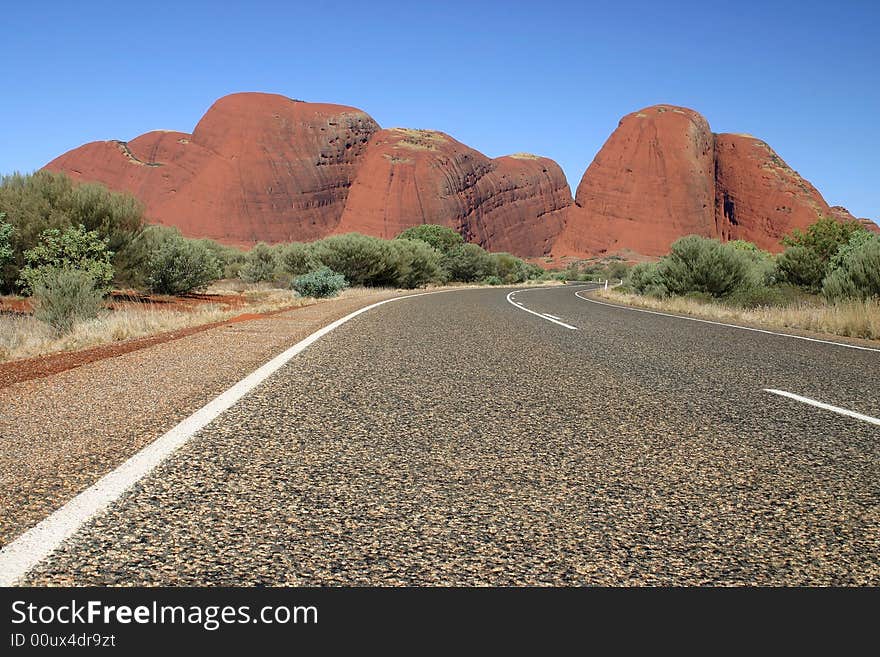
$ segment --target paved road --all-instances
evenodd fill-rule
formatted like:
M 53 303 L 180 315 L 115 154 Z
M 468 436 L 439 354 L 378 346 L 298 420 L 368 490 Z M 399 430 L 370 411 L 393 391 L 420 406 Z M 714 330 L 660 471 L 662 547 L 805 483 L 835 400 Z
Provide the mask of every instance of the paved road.
M 215 585 L 220 584 L 880 584 L 880 426 L 764 392 L 765 388 L 779 389 L 880 418 L 879 354 L 589 304 L 567 287 L 519 291 L 512 298 L 534 312 L 550 314 L 576 331 L 507 302 L 508 290 L 472 290 L 418 297 L 386 305 L 355 318 L 311 347 L 210 425 L 31 574 L 30 583 Z

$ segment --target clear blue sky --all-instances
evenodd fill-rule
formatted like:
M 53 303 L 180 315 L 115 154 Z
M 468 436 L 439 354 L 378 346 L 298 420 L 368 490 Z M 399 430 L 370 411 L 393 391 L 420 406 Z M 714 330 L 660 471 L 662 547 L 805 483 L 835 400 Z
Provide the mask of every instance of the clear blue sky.
M 814 183 L 831 204 L 845 204 L 855 215 L 880 218 L 880 4 L 874 0 L 717 2 L 713 1 L 519 2 L 368 2 L 232 2 L 83 2 L 7 3 L 2 12 L 4 65 L 0 99 L 0 172 L 29 171 L 83 142 L 110 138 L 129 139 L 156 127 L 189 131 L 216 98 L 235 91 L 267 91 L 302 99 L 354 105 L 370 113 L 381 125 L 439 129 L 492 157 L 525 150 L 552 157 L 562 165 L 573 187 L 623 114 L 658 102 L 688 106 L 705 114 L 715 132 L 748 132 L 766 140 L 794 168 Z

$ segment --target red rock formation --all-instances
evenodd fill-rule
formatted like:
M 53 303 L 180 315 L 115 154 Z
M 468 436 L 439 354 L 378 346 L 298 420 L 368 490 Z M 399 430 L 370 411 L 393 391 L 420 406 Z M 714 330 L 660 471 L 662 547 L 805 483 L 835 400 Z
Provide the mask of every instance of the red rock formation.
M 663 104 L 626 115 L 582 177 L 574 205 L 563 173 L 553 160 L 523 154 L 491 159 L 440 132 L 400 129 L 381 130 L 367 114 L 350 107 L 302 102 L 271 94 L 245 93 L 222 97 L 209 110 L 191 133 L 152 131 L 129 142 L 92 142 L 59 157 L 45 168 L 133 193 L 145 203 L 150 220 L 179 227 L 186 236 L 212 238 L 228 244 L 250 245 L 258 241 L 314 240 L 331 233 L 356 231 L 388 238 L 417 223 L 443 223 L 490 250 L 533 256 L 579 257 L 626 251 L 654 256 L 664 254 L 677 237 L 693 233 L 724 239 L 746 239 L 774 252 L 780 249 L 779 239 L 794 228 L 804 228 L 824 214 L 853 218 L 844 208 L 829 208 L 817 190 L 783 162 L 765 142 L 744 135 L 712 134 L 706 119 L 692 110 Z M 860 219 L 869 228 L 880 231 L 876 224 Z
M 648 255 L 659 255 L 667 252 L 670 244 L 681 235 L 692 234 L 711 235 L 715 233 L 713 136 L 705 119 L 694 111 L 683 108 L 663 105 L 648 108 L 625 116 L 585 173 L 577 189 L 576 207 L 569 210 L 565 229 L 552 250 L 556 255 L 586 255 L 629 249 Z
M 190 135 L 173 132 L 150 132 L 127 143 L 114 141 L 91 143 L 67 153 L 47 165 L 46 169 L 65 172 L 77 179 L 102 182 L 112 188 L 133 193 L 146 203 L 148 216 L 158 222 L 179 227 L 185 235 L 212 238 L 230 244 L 250 244 L 262 240 L 273 242 L 316 239 L 331 232 L 340 220 L 347 194 L 370 136 L 379 126 L 366 113 L 351 107 L 300 102 L 274 94 L 244 93 L 223 97 L 211 107 Z
M 726 240 L 745 239 L 775 253 L 781 250 L 780 238 L 795 228 L 803 229 L 832 212 L 819 192 L 781 159 L 766 143 L 748 135 L 712 134 L 705 119 L 691 110 L 663 105 L 647 108 L 625 117 L 585 173 L 577 191 L 577 206 L 568 210 L 565 229 L 553 247 L 554 256 L 583 256 L 627 250 L 646 255 L 664 255 L 674 240 L 688 233 Z
M 414 225 L 428 223 L 447 224 L 468 239 L 494 251 L 508 251 L 526 256 L 546 253 L 552 240 L 561 230 L 562 218 L 557 211 L 571 204 L 571 193 L 563 173 L 554 161 L 530 155 L 518 155 L 491 159 L 440 132 L 394 128 L 376 133 L 370 141 L 363 164 L 353 185 L 337 232 L 358 232 L 389 238 Z
M 718 134 L 716 138 L 716 214 L 718 225 L 716 236 L 722 239 L 743 239 L 754 243 L 761 248 L 776 252 L 782 250 L 780 239 L 795 228 L 804 229 L 821 217 L 831 215 L 831 210 L 819 192 L 812 185 L 793 170 L 764 142 L 748 135 Z

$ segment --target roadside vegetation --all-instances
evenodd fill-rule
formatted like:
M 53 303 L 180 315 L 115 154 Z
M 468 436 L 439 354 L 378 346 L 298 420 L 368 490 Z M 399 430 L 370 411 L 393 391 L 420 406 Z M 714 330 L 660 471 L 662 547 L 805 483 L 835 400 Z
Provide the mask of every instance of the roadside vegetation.
M 41 171 L 28 175 L 16 174 L 0 179 L 0 296 L 0 340 L 0 360 L 81 347 L 216 321 L 243 311 L 238 301 L 234 309 L 202 299 L 193 307 L 168 302 L 170 298 L 196 298 L 223 281 L 234 282 L 245 291 L 271 290 L 270 309 L 302 305 L 306 299 L 331 298 L 354 288 L 413 288 L 460 283 L 501 285 L 554 278 L 541 268 L 506 253 L 490 253 L 442 225 L 424 225 L 411 228 L 390 241 L 357 234 L 335 235 L 311 243 L 259 244 L 246 251 L 208 240 L 186 238 L 175 228 L 147 224 L 143 206 L 131 195 L 113 192 L 98 184 L 77 184 L 63 174 Z M 243 302 L 248 312 L 262 312 L 267 305 L 249 295 Z M 119 303 L 122 289 L 139 303 Z
M 880 236 L 869 232 L 857 222 L 843 223 L 831 218 L 822 218 L 804 231 L 794 231 L 783 239 L 784 251 L 775 256 L 746 241 L 722 242 L 693 235 L 681 238 L 672 245 L 669 254 L 656 262 L 638 264 L 630 270 L 621 287 L 605 292 L 604 296 L 635 305 L 711 318 L 785 328 L 793 328 L 866 339 L 880 339 Z

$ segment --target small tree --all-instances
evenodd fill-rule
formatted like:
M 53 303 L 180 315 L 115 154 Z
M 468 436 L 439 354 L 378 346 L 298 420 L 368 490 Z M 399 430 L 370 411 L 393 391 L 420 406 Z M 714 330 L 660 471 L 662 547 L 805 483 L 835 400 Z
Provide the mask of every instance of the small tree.
M 281 270 L 285 273 L 291 276 L 298 276 L 309 272 L 316 269 L 319 265 L 312 252 L 311 247 L 307 244 L 298 242 L 294 242 L 282 246 L 278 257 Z
M 50 229 L 43 231 L 38 244 L 23 254 L 27 265 L 21 269 L 19 282 L 27 292 L 33 291 L 35 284 L 51 272 L 61 269 L 72 269 L 86 272 L 93 278 L 96 289 L 107 290 L 113 278 L 112 252 L 107 249 L 108 238 L 101 238 L 97 231 L 87 231 L 83 225 L 62 231 L 58 229 Z
M 471 282 L 480 280 L 495 274 L 494 263 L 490 255 L 478 245 L 470 243 L 465 243 L 453 248 L 444 258 L 443 265 L 452 281 Z
M 322 264 L 334 271 L 343 274 L 350 285 L 365 285 L 369 286 L 386 285 L 396 285 L 398 277 L 398 260 L 397 253 L 389 241 L 354 233 L 331 236 L 313 243 L 313 252 L 316 259 Z
M 429 283 L 442 281 L 444 274 L 441 265 L 442 256 L 439 251 L 423 241 L 398 238 L 391 242 L 396 253 L 397 267 L 397 285 L 409 289 L 420 287 Z
M 460 234 L 450 228 L 441 225 L 433 224 L 422 224 L 407 229 L 398 235 L 398 239 L 419 240 L 425 242 L 443 254 L 447 254 L 454 248 L 463 244 L 464 240 Z
M 703 293 L 719 299 L 729 295 L 746 281 L 749 269 L 747 262 L 739 251 L 727 244 L 723 244 L 716 240 L 691 235 L 678 239 L 671 247 L 670 254 L 661 260 L 658 266 L 658 273 L 667 290 L 672 294 Z
M 526 272 L 525 263 L 520 259 L 508 253 L 492 253 L 492 259 L 494 266 L 494 275 L 504 283 L 508 284 L 522 282 L 526 277 Z
M 825 275 L 827 262 L 823 261 L 817 252 L 806 246 L 797 245 L 788 247 L 777 259 L 776 264 L 778 279 L 814 292 L 820 289 Z
M 803 231 L 796 229 L 782 239 L 782 243 L 788 247 L 800 246 L 812 251 L 817 259 L 822 263 L 826 263 L 837 254 L 840 247 L 848 242 L 853 233 L 866 230 L 863 226 L 855 221 L 842 222 L 830 217 L 822 217 Z
M 647 262 L 637 264 L 630 269 L 627 275 L 626 284 L 631 287 L 639 294 L 664 297 L 669 293 L 659 272 L 657 263 Z
M 873 297 L 880 297 L 880 237 L 870 236 L 867 240 L 847 253 L 838 267 L 833 270 L 826 278 L 823 285 L 823 294 L 828 298 L 834 300 L 851 298 L 858 299 L 865 299 Z
M 260 282 L 271 281 L 275 279 L 278 268 L 277 255 L 275 250 L 261 241 L 253 247 L 246 255 L 244 264 L 241 268 L 239 275 L 242 280 L 253 283 Z
M 158 294 L 177 295 L 184 294 L 203 288 L 221 277 L 221 268 L 217 259 L 206 245 L 199 241 L 185 239 L 178 234 L 162 241 L 150 257 L 145 281 L 150 291 Z
M 4 269 L 7 263 L 11 261 L 13 256 L 13 250 L 11 244 L 11 240 L 14 229 L 12 225 L 4 222 L 5 214 L 0 213 L 0 286 L 4 281 Z
M 77 322 L 95 318 L 103 305 L 104 292 L 96 287 L 94 277 L 87 271 L 63 267 L 45 270 L 40 277 L 33 281 L 33 299 L 35 307 L 34 317 L 48 324 L 61 333 L 69 332 Z

